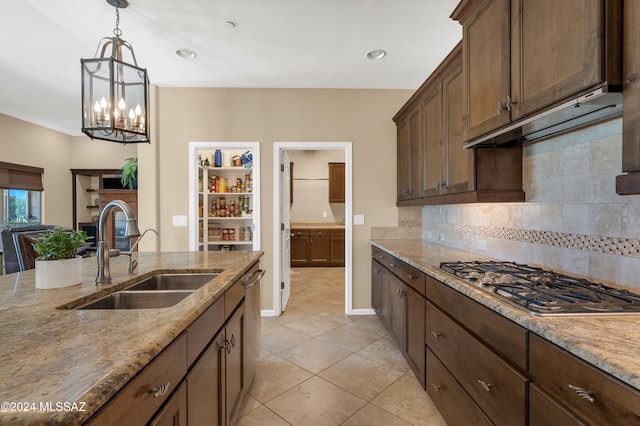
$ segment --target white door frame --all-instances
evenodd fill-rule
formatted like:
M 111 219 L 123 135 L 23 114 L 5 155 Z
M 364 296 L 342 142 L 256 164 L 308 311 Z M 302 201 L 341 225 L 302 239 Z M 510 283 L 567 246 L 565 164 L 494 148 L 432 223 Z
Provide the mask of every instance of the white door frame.
M 345 155 L 345 313 L 350 316 L 352 312 L 352 215 L 353 208 L 352 179 L 352 142 L 274 142 L 274 149 L 274 205 L 274 221 L 273 225 L 274 245 L 274 312 L 277 316 L 281 312 L 280 305 L 280 292 L 281 272 L 280 263 L 281 243 L 280 232 L 281 216 L 280 211 L 281 197 L 279 181 L 280 177 L 280 165 L 281 151 L 310 150 L 343 150 Z

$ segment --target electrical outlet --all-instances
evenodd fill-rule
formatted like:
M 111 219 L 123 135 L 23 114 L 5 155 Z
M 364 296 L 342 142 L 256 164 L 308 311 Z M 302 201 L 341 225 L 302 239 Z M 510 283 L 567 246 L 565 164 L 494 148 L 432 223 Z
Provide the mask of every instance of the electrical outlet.
M 439 235 L 439 241 L 443 241 L 445 240 L 445 236 L 443 232 L 440 232 Z
M 322 216 L 323 218 L 327 218 L 328 216 L 328 214 L 325 210 L 323 213 L 322 211 Z
M 487 249 L 487 244 L 485 240 L 477 240 L 477 249 L 481 251 L 486 251 Z
M 431 231 L 428 231 L 426 234 L 427 239 L 433 239 L 433 235 Z
M 179 227 L 183 227 L 187 226 L 187 215 L 175 215 L 172 217 L 173 221 L 173 226 Z

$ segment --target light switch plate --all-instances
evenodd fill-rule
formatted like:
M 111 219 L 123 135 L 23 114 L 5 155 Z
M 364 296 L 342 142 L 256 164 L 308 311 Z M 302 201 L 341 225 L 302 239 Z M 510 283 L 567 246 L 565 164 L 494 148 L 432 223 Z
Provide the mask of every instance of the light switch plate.
M 364 225 L 365 223 L 365 219 L 364 215 L 354 215 L 353 217 L 354 221 L 354 225 Z
M 179 227 L 183 227 L 187 226 L 187 215 L 175 215 L 171 218 L 173 218 L 173 226 Z

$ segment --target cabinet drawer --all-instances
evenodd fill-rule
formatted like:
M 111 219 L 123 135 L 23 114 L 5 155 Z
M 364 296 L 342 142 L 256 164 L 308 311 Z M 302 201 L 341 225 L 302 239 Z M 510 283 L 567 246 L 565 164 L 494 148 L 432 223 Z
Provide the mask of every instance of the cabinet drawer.
M 331 232 L 329 229 L 310 229 L 309 232 L 309 236 L 314 237 L 329 237 Z
M 344 237 L 345 235 L 345 230 L 343 229 L 331 229 L 330 231 L 330 235 L 333 237 Z
M 308 237 L 309 235 L 309 229 L 291 229 L 291 233 L 293 234 L 293 237 Z
M 372 247 L 372 259 L 375 260 L 385 267 L 388 267 L 389 260 L 389 256 L 390 257 L 388 253 L 376 247 Z
M 584 426 L 584 424 L 578 420 L 562 406 L 542 392 L 539 388 L 530 382 L 529 393 L 529 426 L 546 426 L 550 425 L 557 426 Z
M 426 389 L 430 397 L 447 423 L 454 425 L 461 425 L 465 424 L 474 425 L 492 425 L 491 422 L 471 398 L 456 381 L 432 352 L 427 349 L 426 354 L 426 364 L 427 384 Z
M 526 399 L 527 379 L 520 373 L 487 347 L 430 303 L 426 302 L 427 346 L 444 364 L 451 373 L 496 425 L 507 425 L 526 424 Z
M 424 297 L 425 295 L 425 274 L 417 269 L 394 257 L 390 256 L 389 259 L 388 267 L 391 272 L 397 276 L 404 282 L 415 290 Z
M 563 405 L 587 424 L 594 425 L 610 424 L 623 425 L 640 424 L 640 392 L 621 382 L 535 334 L 530 335 L 530 378 L 544 391 Z
M 187 352 L 188 365 L 191 366 L 206 347 L 214 336 L 222 327 L 225 320 L 224 301 L 224 297 L 220 297 L 199 317 L 188 327 L 187 334 L 188 347 Z
M 523 371 L 527 371 L 527 330 L 506 318 L 457 291 L 427 275 L 426 282 L 426 295 L 429 300 L 477 336 L 512 363 Z
M 145 425 L 154 414 L 179 385 L 187 370 L 187 335 L 183 333 L 154 359 L 139 373 L 108 403 L 102 408 L 90 425 Z

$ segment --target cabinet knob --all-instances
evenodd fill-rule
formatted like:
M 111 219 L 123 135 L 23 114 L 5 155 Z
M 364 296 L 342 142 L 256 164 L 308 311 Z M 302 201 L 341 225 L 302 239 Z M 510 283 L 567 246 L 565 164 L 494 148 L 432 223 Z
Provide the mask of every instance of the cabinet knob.
M 583 399 L 587 400 L 591 403 L 595 403 L 595 399 L 590 393 L 590 392 L 582 388 L 574 386 L 570 384 L 568 386 L 570 390 L 571 390 L 578 396 Z
M 399 265 L 390 262 L 389 265 L 389 266 L 394 268 L 398 266 Z
M 440 387 L 442 386 L 438 385 L 432 383 L 431 385 L 435 392 L 440 392 L 438 391 L 442 388 Z
M 441 335 L 442 337 L 442 334 L 435 331 L 430 331 L 430 332 L 436 339 L 440 337 Z
M 411 280 L 417 279 L 417 277 L 412 275 L 413 274 L 407 274 L 407 278 Z
M 148 392 L 153 394 L 154 398 L 156 398 L 165 394 L 168 390 L 170 386 L 170 381 L 165 384 L 153 387 L 152 389 Z
M 492 391 L 491 390 L 492 385 L 488 383 L 481 380 L 478 380 L 479 385 L 480 383 L 481 388 L 488 392 Z

